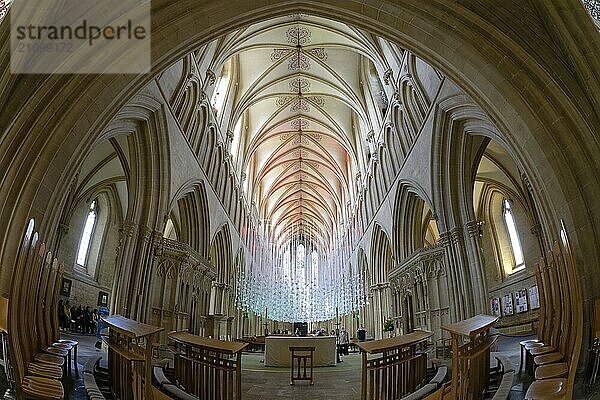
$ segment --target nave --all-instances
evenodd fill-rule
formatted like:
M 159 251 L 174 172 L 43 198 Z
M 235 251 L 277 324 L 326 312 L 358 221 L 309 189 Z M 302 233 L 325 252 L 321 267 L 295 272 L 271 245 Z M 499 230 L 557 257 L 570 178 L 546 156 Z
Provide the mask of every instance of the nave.
M 436 0 L 286 1 L 157 0 L 136 2 L 125 15 L 151 16 L 152 37 L 142 45 L 101 52 L 79 47 L 65 65 L 81 67 L 69 73 L 17 71 L 11 54 L 12 22 L 27 3 L 0 0 L 0 330 L 2 334 L 2 386 L 7 398 L 59 399 L 80 396 L 95 399 L 230 399 L 296 397 L 382 399 L 549 399 L 594 398 L 600 361 L 600 232 L 600 181 L 599 3 L 595 0 L 448 1 Z M 48 13 L 67 21 L 121 12 L 126 0 L 113 9 L 99 1 L 90 6 L 62 0 L 54 7 L 49 2 L 25 16 L 29 19 Z M 151 64 L 143 74 L 89 70 L 100 56 L 110 66 Z M 42 58 L 16 67 L 40 67 Z

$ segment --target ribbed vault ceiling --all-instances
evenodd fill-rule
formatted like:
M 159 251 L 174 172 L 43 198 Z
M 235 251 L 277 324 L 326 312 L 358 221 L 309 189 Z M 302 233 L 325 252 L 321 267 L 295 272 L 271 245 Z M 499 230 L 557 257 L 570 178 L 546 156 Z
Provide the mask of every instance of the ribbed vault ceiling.
M 271 233 L 280 245 L 294 235 L 310 230 L 316 244 L 325 251 L 333 241 L 333 235 L 346 216 L 348 205 L 352 202 L 354 178 L 359 171 L 360 152 L 368 152 L 366 141 L 368 133 L 377 128 L 373 126 L 373 99 L 365 94 L 364 84 L 371 85 L 369 71 L 385 67 L 375 38 L 358 30 L 336 22 L 306 15 L 295 15 L 253 25 L 222 39 L 219 62 L 225 65 L 235 82 L 237 94 L 228 126 L 237 126 L 243 137 L 240 154 L 234 154 L 246 175 L 249 198 L 256 206 L 262 220 L 271 225 Z

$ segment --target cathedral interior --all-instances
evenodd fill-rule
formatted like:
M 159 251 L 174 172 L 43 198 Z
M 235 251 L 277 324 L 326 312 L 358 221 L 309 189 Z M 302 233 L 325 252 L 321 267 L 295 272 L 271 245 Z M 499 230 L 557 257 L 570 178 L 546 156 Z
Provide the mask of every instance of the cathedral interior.
M 152 0 L 150 49 L 102 55 L 106 59 L 152 57 L 148 73 L 16 73 L 11 68 L 10 15 L 21 0 L 0 0 L 0 331 L 1 335 L 0 392 L 7 399 L 311 399 L 600 399 L 600 383 L 596 384 L 600 360 L 600 187 L 600 2 L 596 0 L 350 0 L 290 1 Z

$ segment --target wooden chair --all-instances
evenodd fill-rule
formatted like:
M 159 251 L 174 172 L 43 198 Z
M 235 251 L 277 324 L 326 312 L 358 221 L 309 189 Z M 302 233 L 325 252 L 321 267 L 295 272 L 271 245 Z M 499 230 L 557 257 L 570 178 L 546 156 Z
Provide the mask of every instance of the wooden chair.
M 550 305 L 547 309 L 550 317 L 548 320 L 546 338 L 542 341 L 524 346 L 527 352 L 526 358 L 529 366 L 529 370 L 533 375 L 533 357 L 542 354 L 554 352 L 558 348 L 560 337 L 560 333 L 563 309 L 562 308 L 560 286 L 558 271 L 554 257 L 550 250 L 546 256 L 546 260 L 548 272 L 549 284 L 549 291 L 550 295 L 548 299 Z
M 33 232 L 35 223 L 30 219 L 18 254 L 12 280 L 8 313 L 9 350 L 16 397 L 18 399 L 28 398 L 39 399 L 64 399 L 64 392 L 62 384 L 57 380 L 46 377 L 33 375 L 35 368 L 30 365 L 40 365 L 34 362 L 35 352 L 32 346 L 32 337 L 36 336 L 32 307 L 28 304 L 38 300 L 31 297 L 29 290 L 31 286 L 25 283 L 32 280 L 29 276 L 30 272 L 35 270 L 45 259 L 45 245 L 38 243 L 38 234 Z
M 60 325 L 58 319 L 58 301 L 60 298 L 60 283 L 62 279 L 64 271 L 64 267 L 60 266 L 56 268 L 53 266 L 52 270 L 55 276 L 54 278 L 49 281 L 48 294 L 46 304 L 50 304 L 50 318 L 45 320 L 46 326 L 46 333 L 48 334 L 47 343 L 53 343 L 53 346 L 58 347 L 68 348 L 72 353 L 73 366 L 75 370 L 75 375 L 79 376 L 79 370 L 77 362 L 77 355 L 79 344 L 76 340 L 62 339 L 60 337 Z
M 31 362 L 28 366 L 28 370 L 31 375 L 54 379 L 61 379 L 63 375 L 62 369 L 58 366 L 57 366 L 35 362 Z M 10 301 L 6 298 L 0 297 L 0 333 L 4 333 L 3 339 L 4 341 L 4 336 L 8 336 L 9 332 L 7 320 Z M 3 341 L 3 352 L 6 357 L 5 364 L 9 364 L 6 360 L 8 360 L 7 354 L 4 353 L 7 349 Z M 6 321 L 1 321 L 4 315 L 6 317 Z
M 308 380 L 310 385 L 314 385 L 313 374 L 313 359 L 315 348 L 314 346 L 310 347 L 302 346 L 290 346 L 289 350 L 291 353 L 291 366 L 290 385 L 294 385 L 295 381 Z M 297 374 L 294 373 L 296 363 L 297 361 Z M 307 376 L 307 362 L 308 364 L 308 369 L 309 373 Z M 301 374 L 301 366 L 303 363 L 303 369 Z
M 40 325 L 40 330 L 44 331 L 44 343 L 57 348 L 67 350 L 69 353 L 67 358 L 69 361 L 69 372 L 70 370 L 70 360 L 73 360 L 73 367 L 78 377 L 78 342 L 71 340 L 60 340 L 60 333 L 58 315 L 58 304 L 60 296 L 60 283 L 62 280 L 64 268 L 56 263 L 54 263 L 49 271 L 48 283 L 44 303 L 45 307 L 42 311 L 43 315 L 48 315 L 50 318 L 44 318 L 39 321 Z
M 28 297 L 24 302 L 23 308 L 25 321 L 26 325 L 33 334 L 27 336 L 29 340 L 29 346 L 35 355 L 35 359 L 41 363 L 53 366 L 62 366 L 66 368 L 68 364 L 64 364 L 68 359 L 69 354 L 68 350 L 56 348 L 46 343 L 37 321 L 38 314 L 43 318 L 49 319 L 50 315 L 41 310 L 44 304 L 45 298 L 41 290 L 42 285 L 45 288 L 47 284 L 42 284 L 43 270 L 50 269 L 53 263 L 56 265 L 57 261 L 52 259 L 52 255 L 49 251 L 47 254 L 42 254 L 41 262 L 33 264 L 28 278 Z
M 573 328 L 573 316 L 572 307 L 569 301 L 562 301 L 563 307 L 562 333 L 558 351 L 536 356 L 534 362 L 537 367 L 535 371 L 535 375 L 536 379 L 545 379 L 565 377 L 569 371 L 568 358 L 574 351 L 575 339 L 577 338 L 572 334 Z M 568 274 L 568 267 L 564 261 L 557 243 L 555 246 L 555 256 L 558 268 L 560 269 L 562 280 L 561 285 L 565 298 L 570 300 L 572 299 L 573 281 Z
M 540 300 L 540 307 L 538 317 L 537 335 L 536 339 L 525 340 L 520 342 L 520 355 L 519 374 L 522 369 L 526 355 L 526 351 L 525 347 L 529 345 L 530 346 L 539 343 L 543 343 L 546 328 L 549 324 L 547 322 L 547 303 L 545 297 L 547 289 L 546 269 L 545 263 L 542 260 L 535 264 L 535 275 L 538 288 L 538 297 Z
M 571 309 L 568 330 L 566 333 L 569 337 L 568 346 L 565 350 L 565 358 L 568 371 L 565 377 L 545 379 L 538 380 L 531 384 L 526 393 L 525 399 L 542 399 L 546 400 L 557 399 L 572 399 L 576 372 L 581 348 L 583 332 L 583 305 L 581 288 L 578 274 L 570 243 L 563 221 L 561 221 L 561 237 L 562 253 L 557 251 L 557 257 L 559 265 L 565 270 L 567 281 L 567 287 L 564 289 L 568 292 L 564 306 Z M 548 367 L 548 369 L 553 368 L 557 369 L 563 366 Z
M 38 301 L 35 308 L 36 316 L 35 322 L 41 348 L 61 350 L 61 353 L 67 352 L 66 358 L 68 371 L 71 372 L 71 358 L 73 345 L 64 344 L 53 341 L 49 331 L 54 315 L 58 310 L 56 309 L 58 300 L 54 298 L 54 288 L 59 286 L 56 282 L 62 280 L 62 274 L 58 274 L 60 267 L 56 259 L 53 260 L 50 252 L 48 255 L 41 271 L 38 292 Z
M 558 347 L 553 351 L 549 351 L 552 347 L 544 347 L 537 349 L 532 350 L 532 354 L 536 355 L 534 359 L 535 371 L 536 379 L 546 379 L 566 376 L 568 372 L 567 362 L 557 364 L 571 354 L 572 340 L 571 330 L 572 324 L 572 309 L 569 302 L 561 301 L 562 309 L 562 317 L 560 323 L 561 333 Z M 566 268 L 558 243 L 555 243 L 553 250 L 553 256 L 555 265 L 559 272 L 559 278 L 560 288 L 563 300 L 570 298 L 570 287 L 572 284 L 567 274 Z M 539 366 L 545 366 L 540 369 Z

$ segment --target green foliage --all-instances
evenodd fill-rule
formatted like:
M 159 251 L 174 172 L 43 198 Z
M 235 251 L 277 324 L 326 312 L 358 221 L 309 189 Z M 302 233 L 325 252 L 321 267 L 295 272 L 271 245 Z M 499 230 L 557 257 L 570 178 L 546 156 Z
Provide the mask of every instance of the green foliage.
M 389 332 L 394 330 L 394 322 L 392 319 L 388 319 L 390 320 L 385 321 L 384 326 L 384 331 Z

